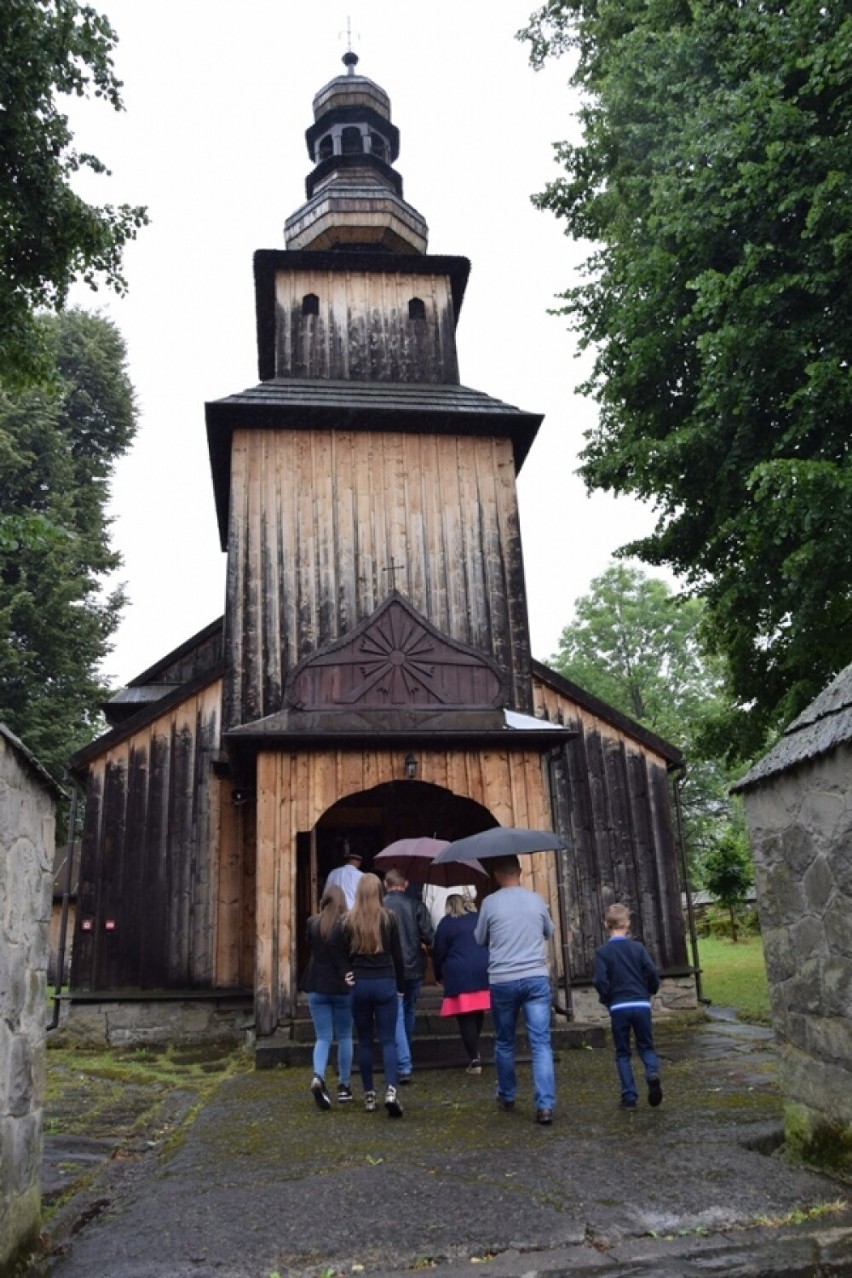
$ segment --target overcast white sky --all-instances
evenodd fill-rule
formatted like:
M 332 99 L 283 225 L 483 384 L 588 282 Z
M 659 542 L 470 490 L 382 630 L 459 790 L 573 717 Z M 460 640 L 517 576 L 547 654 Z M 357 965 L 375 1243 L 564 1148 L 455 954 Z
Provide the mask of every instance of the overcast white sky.
M 111 683 L 122 685 L 223 612 L 225 557 L 219 548 L 204 427 L 204 403 L 257 384 L 252 255 L 257 248 L 283 248 L 283 220 L 302 203 L 309 162 L 304 140 L 315 92 L 342 69 L 348 15 L 361 72 L 390 94 L 393 120 L 400 130 L 404 196 L 430 224 L 429 252 L 470 257 L 473 266 L 457 334 L 462 383 L 546 417 L 518 482 L 533 654 L 545 660 L 554 652 L 575 600 L 605 568 L 617 546 L 651 529 L 653 513 L 630 499 L 588 494 L 574 471 L 595 406 L 573 393 L 584 372 L 564 319 L 546 314 L 557 293 L 572 284 L 581 254 L 551 215 L 534 210 L 529 197 L 557 174 L 551 144 L 574 130 L 566 63 L 534 73 L 515 34 L 535 7 L 532 0 L 348 0 L 143 0 L 92 0 L 119 33 L 116 61 L 127 111 L 118 116 L 102 103 L 74 104 L 71 116 L 78 148 L 95 152 L 113 175 L 87 182 L 84 193 L 98 202 L 147 204 L 152 221 L 126 253 L 127 298 L 75 289 L 74 302 L 109 313 L 124 334 L 140 412 L 139 435 L 113 483 L 114 544 L 122 551 L 129 602 L 105 671 Z

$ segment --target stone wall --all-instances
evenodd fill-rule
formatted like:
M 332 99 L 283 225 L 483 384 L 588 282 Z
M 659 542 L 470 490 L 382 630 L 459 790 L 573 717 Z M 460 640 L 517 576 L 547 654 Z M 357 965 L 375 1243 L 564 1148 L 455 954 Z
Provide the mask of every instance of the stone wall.
M 662 977 L 659 993 L 651 999 L 654 1020 L 695 1011 L 698 1005 L 694 975 L 679 977 Z M 575 1021 L 584 1024 L 609 1023 L 609 1013 L 601 1003 L 592 985 L 572 989 L 572 1006 Z M 565 995 L 560 988 L 559 997 L 560 1003 Z
M 52 1045 L 69 1047 L 106 1048 L 121 1048 L 146 1044 L 163 1044 L 231 1041 L 244 1044 L 247 1035 L 253 1028 L 254 1014 L 252 998 L 223 993 L 215 998 L 194 1001 L 191 997 L 111 1000 L 63 998 L 59 1027 L 51 1036 Z
M 46 983 L 56 800 L 62 793 L 16 738 L 0 724 L 0 1275 L 7 1271 L 16 1255 L 36 1240 L 40 1225 L 40 1187 L 42 1144 L 42 1113 L 45 1071 Z
M 823 1165 L 852 1169 L 852 748 L 844 743 L 828 753 L 767 778 L 743 793 L 751 840 L 773 1018 L 781 1054 L 788 1146 Z

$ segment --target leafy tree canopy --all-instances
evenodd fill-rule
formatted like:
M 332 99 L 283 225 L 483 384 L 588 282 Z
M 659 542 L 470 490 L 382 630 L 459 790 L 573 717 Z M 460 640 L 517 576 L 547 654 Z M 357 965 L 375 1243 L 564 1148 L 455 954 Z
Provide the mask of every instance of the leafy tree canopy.
M 640 569 L 618 563 L 592 581 L 589 593 L 575 601 L 575 620 L 562 631 L 559 648 L 549 663 L 562 674 L 683 750 L 687 765 L 682 791 L 685 833 L 693 873 L 700 882 L 703 864 L 728 829 L 732 808 L 728 796 L 730 779 L 720 759 L 703 755 L 699 741 L 706 722 L 719 716 L 725 706 L 721 662 L 706 655 L 700 637 L 705 608 L 702 600 L 677 597 L 663 580 L 646 576 Z
M 38 319 L 42 347 L 51 353 L 53 371 L 49 389 L 36 388 L 16 394 L 0 391 L 0 507 L 7 515 L 0 533 L 0 716 L 59 780 L 69 755 L 89 741 L 100 725 L 100 705 L 106 693 L 97 670 L 107 653 L 125 599 L 121 588 L 103 594 L 104 579 L 120 565 L 120 556 L 110 548 L 106 505 L 113 464 L 127 450 L 135 430 L 134 395 L 125 367 L 125 344 L 110 321 L 79 310 Z
M 744 899 L 748 889 L 753 882 L 753 868 L 744 821 L 730 827 L 707 858 L 703 868 L 703 880 L 706 887 L 729 911 L 732 939 L 735 943 L 737 939 L 736 908 Z
M 121 110 L 120 83 L 114 76 L 111 56 L 117 37 L 106 19 L 78 0 L 4 0 L 0 17 L 0 383 L 14 389 L 44 378 L 50 369 L 50 355 L 42 340 L 44 334 L 35 317 L 39 308 L 61 309 L 71 284 L 80 278 L 94 287 L 99 276 L 120 293 L 124 287 L 120 264 L 124 246 L 148 220 L 144 208 L 87 204 L 72 188 L 74 174 L 83 169 L 106 174 L 105 165 L 95 156 L 75 149 L 68 121 L 58 103 L 62 95 L 86 96 L 91 92 Z
M 852 15 L 847 5 L 801 0 L 548 0 L 519 35 L 530 42 L 532 64 L 567 51 L 575 58 L 572 82 L 583 90 L 582 145 L 558 144 L 557 154 L 566 171 L 535 200 L 566 221 L 566 234 L 592 245 L 583 282 L 565 293 L 563 310 L 597 356 L 585 391 L 599 401 L 599 424 L 588 433 L 582 472 L 589 487 L 633 493 L 654 503 L 660 516 L 653 534 L 623 549 L 652 564 L 667 564 L 707 601 L 706 639 L 727 661 L 733 704 L 717 725 L 715 741 L 736 758 L 754 754 L 852 658 L 852 456 L 850 450 L 852 290 Z

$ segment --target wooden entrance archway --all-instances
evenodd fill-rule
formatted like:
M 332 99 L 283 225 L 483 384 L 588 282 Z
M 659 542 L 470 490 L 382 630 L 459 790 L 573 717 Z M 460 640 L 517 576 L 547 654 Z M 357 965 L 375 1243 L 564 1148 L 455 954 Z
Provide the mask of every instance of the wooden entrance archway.
M 412 833 L 436 832 L 439 837 L 455 838 L 495 823 L 550 829 L 551 811 L 546 776 L 539 751 L 532 749 L 472 751 L 446 749 L 417 751 L 419 781 L 405 781 L 399 749 L 290 753 L 262 750 L 257 759 L 257 860 L 255 1016 L 258 1035 L 271 1034 L 279 1023 L 290 1020 L 295 1010 L 298 963 L 297 939 L 300 921 L 315 899 L 325 838 L 336 820 L 347 821 L 362 805 L 368 810 L 376 795 L 381 796 L 381 819 L 369 831 L 369 838 L 381 845 Z M 531 886 L 556 905 L 556 882 L 553 858 L 540 854 L 530 859 Z M 429 814 L 441 812 L 442 825 L 433 824 Z M 407 824 L 427 819 L 427 829 Z
M 295 943 L 297 976 L 301 978 L 306 961 L 305 923 L 310 914 L 316 911 L 326 878 L 332 869 L 341 863 L 347 851 L 358 851 L 363 858 L 362 869 L 369 871 L 378 852 L 396 839 L 423 836 L 452 840 L 498 823 L 492 814 L 478 802 L 436 785 L 415 780 L 389 782 L 341 799 L 323 814 L 311 832 L 298 832 L 296 843 L 296 920 Z

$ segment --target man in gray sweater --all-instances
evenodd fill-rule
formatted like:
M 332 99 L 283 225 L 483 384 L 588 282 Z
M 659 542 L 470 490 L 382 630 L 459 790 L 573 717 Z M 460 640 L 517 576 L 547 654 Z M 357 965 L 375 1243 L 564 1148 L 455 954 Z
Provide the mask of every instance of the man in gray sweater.
M 491 859 L 490 869 L 500 889 L 483 900 L 474 936 L 478 943 L 489 947 L 489 987 L 491 998 L 491 1013 L 495 1031 L 495 1063 L 497 1074 L 497 1102 L 505 1110 L 514 1109 L 516 1093 L 515 1042 L 518 1013 L 522 1011 L 532 1058 L 532 1070 L 537 1122 L 542 1125 L 551 1125 L 555 1103 L 555 1077 L 550 1035 L 551 991 L 545 943 L 553 934 L 554 926 L 544 901 L 535 893 L 520 886 L 520 864 L 516 855 Z

